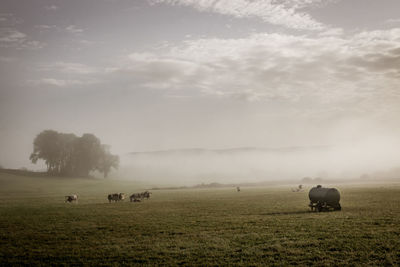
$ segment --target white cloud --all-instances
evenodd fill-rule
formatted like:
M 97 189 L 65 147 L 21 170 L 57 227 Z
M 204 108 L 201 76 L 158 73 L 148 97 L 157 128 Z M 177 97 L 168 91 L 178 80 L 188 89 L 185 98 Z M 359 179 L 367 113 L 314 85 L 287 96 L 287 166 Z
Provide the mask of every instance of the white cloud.
M 90 74 L 94 74 L 100 71 L 97 68 L 93 67 L 83 64 L 79 63 L 67 62 L 56 62 L 54 63 L 41 65 L 38 70 L 57 72 L 67 74 L 83 74 L 81 75 Z
M 45 6 L 46 11 L 47 10 L 54 11 L 59 9 L 59 6 L 52 4 L 54 5 L 49 5 Z
M 0 62 L 4 62 L 8 63 L 13 62 L 16 60 L 15 58 L 11 57 L 0 56 Z
M 256 34 L 240 39 L 203 39 L 186 41 L 180 46 L 171 48 L 168 52 L 160 54 L 138 53 L 130 54 L 124 64 L 113 69 L 113 73 L 129 77 L 133 83 L 152 88 L 171 90 L 194 90 L 204 95 L 249 100 L 276 100 L 294 104 L 328 106 L 332 105 L 340 109 L 342 105 L 356 109 L 360 112 L 372 107 L 381 107 L 390 102 L 400 103 L 400 97 L 398 90 L 400 83 L 400 28 L 386 31 L 363 32 L 351 37 L 334 35 L 314 37 L 277 34 Z
M 0 13 L 0 24 L 4 27 L 10 27 L 23 23 L 23 21 L 22 19 L 15 16 L 14 14 L 10 13 Z
M 400 18 L 396 19 L 389 19 L 384 22 L 387 24 L 399 24 L 400 22 Z
M 339 36 L 344 34 L 344 30 L 341 28 L 332 28 L 328 29 L 318 34 L 321 36 Z
M 258 18 L 264 21 L 275 25 L 279 25 L 294 29 L 305 30 L 322 30 L 326 28 L 326 26 L 312 18 L 309 14 L 297 10 L 311 4 L 319 3 L 322 1 L 314 0 L 308 0 L 274 1 L 256 0 L 252 1 L 246 0 L 149 0 L 151 4 L 163 3 L 171 5 L 185 6 L 192 7 L 200 11 L 217 13 L 219 14 L 228 15 L 239 18 Z
M 41 30 L 46 30 L 57 29 L 59 28 L 55 25 L 47 25 L 43 24 L 41 25 L 35 25 L 34 27 Z
M 26 34 L 19 31 L 13 28 L 0 28 L 0 47 L 5 48 L 26 49 L 38 49 L 42 48 L 46 45 L 45 44 L 41 42 L 33 40 L 30 40 Z
M 91 85 L 96 84 L 100 81 L 87 79 L 83 80 L 73 79 L 66 79 L 46 78 L 41 78 L 43 79 L 35 80 L 29 80 L 28 83 L 37 86 L 42 85 L 46 85 L 56 87 L 73 87 L 78 86 L 78 87 Z
M 41 84 L 53 85 L 59 87 L 64 87 L 71 84 L 75 84 L 78 82 L 74 80 L 63 80 L 51 78 L 44 78 L 39 81 L 40 85 Z
M 27 35 L 14 29 L 10 28 L 4 28 L 0 29 L 0 42 L 5 43 L 17 43 L 22 42 L 26 39 Z
M 73 34 L 79 34 L 84 32 L 84 30 L 74 25 L 70 25 L 66 27 L 65 30 L 70 33 Z
M 37 75 L 44 77 L 40 79 L 30 80 L 29 79 L 28 83 L 35 86 L 44 85 L 67 88 L 88 86 L 104 82 L 103 75 L 106 73 L 103 69 L 90 66 L 81 63 L 71 62 L 63 62 L 61 61 L 52 63 L 36 65 L 35 69 L 41 73 Z
M 0 13 L 0 22 L 6 22 L 11 15 L 12 14 L 6 13 Z
M 327 5 L 327 4 L 335 2 L 339 2 L 341 0 L 272 0 L 272 3 L 279 4 L 281 4 L 287 7 L 297 9 L 302 9 L 308 7 L 319 7 L 323 5 Z

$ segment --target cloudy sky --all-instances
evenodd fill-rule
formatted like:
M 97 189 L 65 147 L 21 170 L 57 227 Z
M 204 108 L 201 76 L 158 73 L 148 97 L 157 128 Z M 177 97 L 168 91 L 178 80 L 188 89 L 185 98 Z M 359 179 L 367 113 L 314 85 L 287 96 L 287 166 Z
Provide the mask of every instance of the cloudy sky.
M 30 167 L 28 158 L 32 148 L 32 141 L 36 134 L 45 129 L 77 133 L 95 133 L 104 143 L 111 144 L 113 152 L 122 155 L 128 152 L 199 147 L 204 148 L 322 146 L 360 146 L 400 150 L 400 1 L 395 0 L 69 0 L 2 0 L 0 6 L 0 164 L 7 167 Z M 388 159 L 396 163 L 397 158 L 383 149 L 377 157 L 391 155 Z

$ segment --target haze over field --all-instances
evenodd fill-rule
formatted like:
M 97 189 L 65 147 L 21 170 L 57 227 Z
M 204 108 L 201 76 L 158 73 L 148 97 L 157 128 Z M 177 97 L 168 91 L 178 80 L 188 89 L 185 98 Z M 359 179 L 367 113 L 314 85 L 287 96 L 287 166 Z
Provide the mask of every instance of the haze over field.
M 29 160 L 33 140 L 44 128 L 74 134 L 92 133 L 111 146 L 111 152 L 121 156 L 120 178 L 181 183 L 212 182 L 245 182 L 322 176 L 345 179 L 400 168 L 400 2 L 396 0 L 215 0 L 205 1 L 183 0 L 1 0 L 0 8 L 0 166 L 11 168 L 42 169 L 43 165 L 32 165 Z M 130 153 L 146 151 L 169 151 L 165 153 Z

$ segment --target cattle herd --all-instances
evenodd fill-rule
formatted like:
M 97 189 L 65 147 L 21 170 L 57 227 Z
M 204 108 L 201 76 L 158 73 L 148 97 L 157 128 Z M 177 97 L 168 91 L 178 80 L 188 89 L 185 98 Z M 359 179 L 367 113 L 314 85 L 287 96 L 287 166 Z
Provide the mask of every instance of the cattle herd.
M 130 198 L 130 202 L 140 202 L 144 200 L 145 199 L 149 199 L 152 192 L 146 191 L 145 192 L 137 193 L 132 194 L 129 198 Z M 110 204 L 112 201 L 116 202 L 123 201 L 125 198 L 125 193 L 115 193 L 107 195 L 107 198 Z M 69 203 L 73 202 L 77 203 L 78 201 L 78 196 L 76 195 L 68 195 L 70 196 L 65 196 L 65 202 L 69 202 Z

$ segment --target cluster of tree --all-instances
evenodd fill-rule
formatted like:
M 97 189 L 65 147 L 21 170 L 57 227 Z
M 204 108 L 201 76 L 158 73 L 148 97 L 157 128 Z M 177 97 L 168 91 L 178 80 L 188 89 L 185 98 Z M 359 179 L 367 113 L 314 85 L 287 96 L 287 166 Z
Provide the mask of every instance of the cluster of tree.
M 96 170 L 104 174 L 105 179 L 112 168 L 118 168 L 119 162 L 119 156 L 110 154 L 109 146 L 101 144 L 100 140 L 94 134 L 83 134 L 80 138 L 73 134 L 60 133 L 53 130 L 45 130 L 36 136 L 33 143 L 33 152 L 30 156 L 30 160 L 35 163 L 40 159 L 44 160 L 47 166 L 47 172 L 52 174 L 64 176 L 72 175 L 77 176 L 88 176 L 90 172 Z

